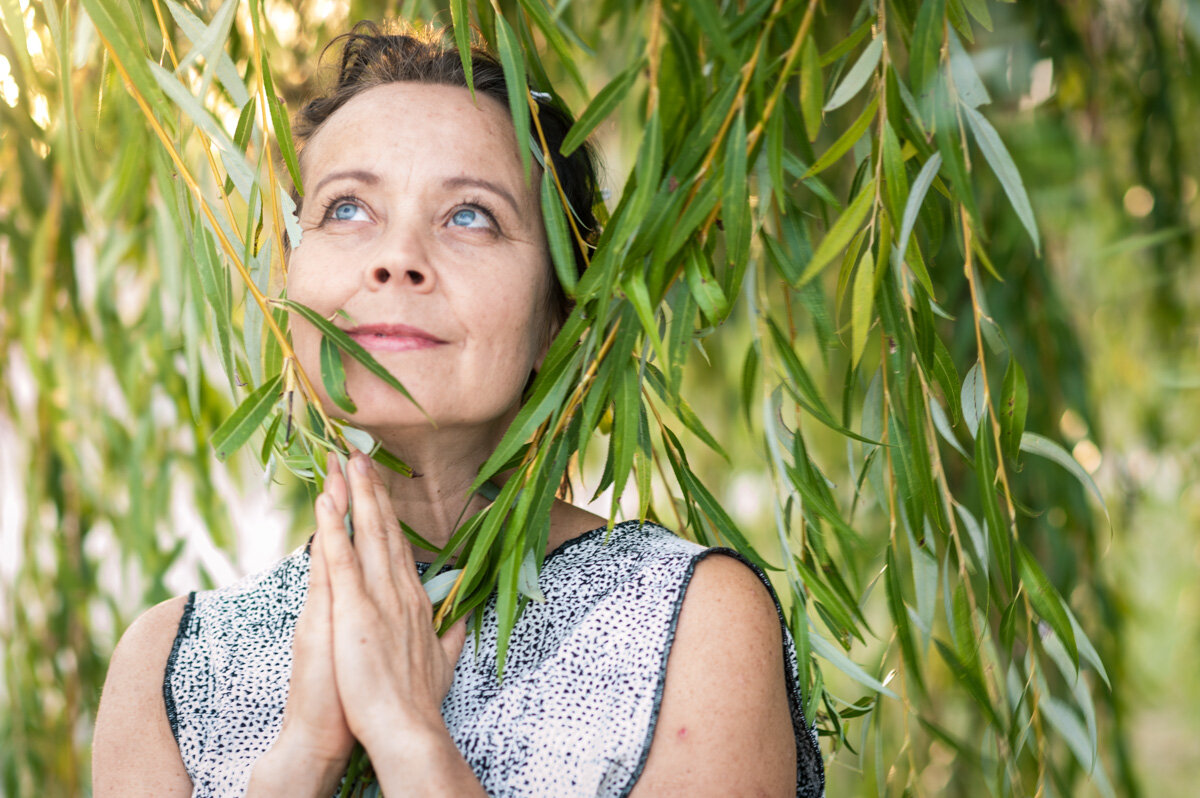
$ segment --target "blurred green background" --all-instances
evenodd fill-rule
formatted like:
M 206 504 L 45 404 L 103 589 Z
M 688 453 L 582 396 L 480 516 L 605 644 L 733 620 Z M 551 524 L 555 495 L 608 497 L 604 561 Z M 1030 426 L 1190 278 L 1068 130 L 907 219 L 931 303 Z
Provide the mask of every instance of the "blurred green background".
M 186 300 L 193 288 L 167 280 L 176 271 L 155 260 L 179 249 L 153 205 L 177 200 L 148 194 L 148 176 L 171 172 L 117 78 L 103 70 L 100 43 L 75 2 L 0 0 L 0 372 L 0 640 L 0 786 L 13 795 L 86 792 L 90 730 L 104 669 L 118 634 L 146 605 L 202 584 L 219 584 L 269 563 L 301 538 L 307 517 L 297 485 L 262 491 L 251 458 L 220 465 L 208 453 L 207 435 L 231 409 L 230 392 L 193 376 L 212 354 L 184 343 L 207 323 Z M 987 110 L 1021 170 L 1039 222 L 1044 250 L 1037 255 L 990 173 L 979 172 L 979 197 L 991 236 L 986 248 L 1005 280 L 987 284 L 987 305 L 1027 372 L 1031 396 L 1028 428 L 1065 442 L 1105 495 L 1110 519 L 1053 465 L 1027 461 L 1019 490 L 1040 559 L 1099 647 L 1117 689 L 1101 707 L 1101 752 L 1116 793 L 1191 797 L 1200 767 L 1200 533 L 1200 272 L 1197 249 L 1200 107 L 1200 1 L 1030 2 L 989 4 L 994 30 L 981 32 L 968 50 L 994 101 Z M 353 20 L 406 14 L 419 4 L 305 0 L 265 3 L 278 47 L 272 57 L 281 95 L 296 109 L 317 67 L 312 53 Z M 737 384 L 745 342 L 726 336 L 705 345 L 711 366 L 690 372 L 695 408 L 738 458 Z M 754 467 L 732 472 L 695 447 L 695 464 L 745 529 L 769 529 L 769 506 Z M 589 85 L 601 86 L 625 65 L 619 29 L 605 27 L 606 3 L 596 3 L 593 43 L 615 54 L 590 60 Z M 638 146 L 615 119 L 598 132 L 613 196 Z M 830 794 L 875 794 L 870 761 L 841 754 L 830 764 Z M 953 753 L 933 743 L 919 781 L 927 794 L 954 793 Z M 818 20 L 818 36 L 844 30 L 854 10 L 827 6 Z M 946 308 L 962 307 L 965 282 L 943 274 Z M 1067 791 L 1092 795 L 1084 778 Z M 167 282 L 150 290 L 156 269 Z

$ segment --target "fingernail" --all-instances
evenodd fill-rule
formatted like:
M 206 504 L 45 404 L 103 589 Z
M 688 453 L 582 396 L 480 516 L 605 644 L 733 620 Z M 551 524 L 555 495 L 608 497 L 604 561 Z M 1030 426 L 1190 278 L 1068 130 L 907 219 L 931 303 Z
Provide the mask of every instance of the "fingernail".
M 360 454 L 355 456 L 355 466 L 358 471 L 363 474 L 369 473 L 370 464 L 368 458 L 364 455 Z

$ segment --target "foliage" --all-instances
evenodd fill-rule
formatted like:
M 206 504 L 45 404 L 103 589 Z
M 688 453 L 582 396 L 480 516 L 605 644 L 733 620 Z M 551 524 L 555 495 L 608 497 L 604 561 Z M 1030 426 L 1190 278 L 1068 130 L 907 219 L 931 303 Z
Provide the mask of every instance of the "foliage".
M 497 50 L 513 83 L 529 82 L 580 114 L 569 146 L 592 133 L 610 141 L 615 187 L 589 270 L 569 291 L 577 302 L 509 434 L 479 474 L 477 489 L 506 468 L 517 472 L 456 535 L 462 566 L 438 617 L 448 622 L 498 593 L 502 643 L 523 603 L 535 599 L 553 492 L 572 460 L 609 510 L 653 518 L 707 545 L 731 545 L 768 569 L 787 608 L 809 705 L 830 757 L 831 792 L 938 792 L 937 779 L 964 794 L 1071 793 L 1088 781 L 1102 794 L 1114 793 L 1101 742 L 1117 701 L 1081 610 L 1063 600 L 1087 582 L 1095 548 L 1089 500 L 1104 504 L 1088 472 L 1052 436 L 1064 408 L 1089 418 L 1072 336 L 1039 253 L 1058 241 L 1035 215 L 1032 176 L 993 113 L 1017 95 L 980 64 L 997 19 L 1024 25 L 1013 9 L 979 0 L 877 0 L 846 8 L 800 0 L 481 4 L 458 0 L 449 8 L 406 2 L 403 16 L 473 24 Z M 312 401 L 315 378 L 348 410 L 341 357 L 373 361 L 327 324 L 320 376 L 299 369 L 286 336 L 285 271 L 283 239 L 297 167 L 285 118 L 311 81 L 316 44 L 383 7 L 313 3 L 305 11 L 338 9 L 327 26 L 305 27 L 290 6 L 263 0 L 222 0 L 201 8 L 164 0 L 86 0 L 26 6 L 5 0 L 2 48 L 16 90 L 4 94 L 0 186 L 7 413 L 26 464 L 21 572 L 10 575 L 0 773 L 6 794 L 68 794 L 86 789 L 85 743 L 111 643 L 139 607 L 165 597 L 172 567 L 214 576 L 173 522 L 198 511 L 189 533 L 234 549 L 221 459 L 249 450 L 298 505 L 321 477 L 322 451 L 353 442 L 396 470 L 406 466 Z M 574 222 L 547 170 L 541 190 L 556 263 L 564 274 Z M 756 479 L 768 508 L 750 525 L 728 506 L 727 473 Z M 517 113 L 518 140 L 541 142 L 536 116 Z M 1135 790 L 1117 733 L 1115 763 L 1122 793 Z M 1052 3 L 1043 5 L 1029 24 L 1068 24 Z M 1043 318 L 1026 317 L 1028 284 L 1039 286 Z M 1068 514 L 1071 537 L 1044 519 L 1056 510 Z

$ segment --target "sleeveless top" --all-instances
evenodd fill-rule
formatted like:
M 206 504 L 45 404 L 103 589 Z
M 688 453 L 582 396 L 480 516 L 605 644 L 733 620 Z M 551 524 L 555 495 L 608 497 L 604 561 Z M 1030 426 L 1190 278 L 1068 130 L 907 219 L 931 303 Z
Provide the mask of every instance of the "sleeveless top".
M 685 591 L 698 561 L 717 552 L 736 557 L 751 567 L 771 592 L 783 630 L 785 678 L 797 752 L 796 795 L 804 798 L 824 795 L 824 772 L 815 732 L 805 724 L 794 645 L 773 590 L 763 573 L 733 550 L 702 548 L 659 526 L 635 521 L 591 531 L 568 541 L 547 556 L 538 581 L 546 601 L 527 605 L 511 633 L 503 680 L 497 681 L 497 620 L 494 597 L 483 606 L 480 638 L 469 633 L 441 711 L 450 735 L 490 796 L 623 796 L 629 793 L 646 763 L 662 699 L 668 657 Z M 307 594 L 309 559 L 306 546 L 265 571 L 218 590 L 195 592 L 189 596 L 166 668 L 163 689 L 167 715 L 197 798 L 244 795 L 253 765 L 279 734 L 288 693 L 294 628 Z

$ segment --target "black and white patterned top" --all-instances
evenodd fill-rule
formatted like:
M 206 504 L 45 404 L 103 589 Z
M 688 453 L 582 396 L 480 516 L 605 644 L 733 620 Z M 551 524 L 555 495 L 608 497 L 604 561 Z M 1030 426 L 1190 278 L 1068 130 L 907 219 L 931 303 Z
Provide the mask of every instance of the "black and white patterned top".
M 490 796 L 626 796 L 645 766 L 662 698 L 667 660 L 685 591 L 698 561 L 718 551 L 742 558 L 729 550 L 703 548 L 651 523 L 625 522 L 606 536 L 603 527 L 569 541 L 547 556 L 539 580 L 546 602 L 528 604 L 511 634 L 503 681 L 496 680 L 497 622 L 494 597 L 485 607 L 478 646 L 469 634 L 441 711 L 452 738 Z M 243 795 L 253 765 L 279 733 L 288 692 L 294 628 L 306 598 L 309 557 L 303 547 L 273 567 L 223 589 L 193 593 L 189 597 L 167 665 L 163 688 L 168 717 L 197 798 Z M 824 795 L 823 765 L 815 734 L 805 726 L 793 643 L 782 615 L 787 685 L 797 751 L 797 796 L 808 798 Z M 768 587 L 762 572 L 748 563 Z

